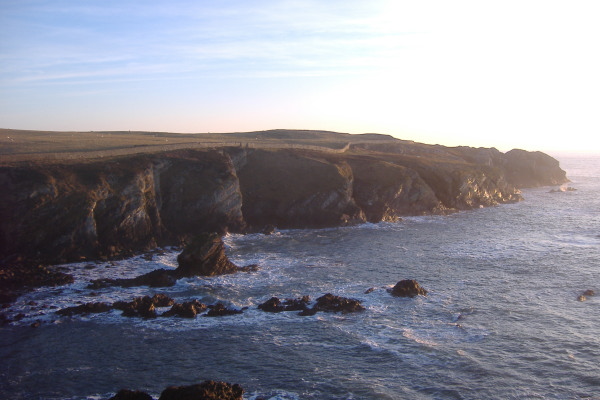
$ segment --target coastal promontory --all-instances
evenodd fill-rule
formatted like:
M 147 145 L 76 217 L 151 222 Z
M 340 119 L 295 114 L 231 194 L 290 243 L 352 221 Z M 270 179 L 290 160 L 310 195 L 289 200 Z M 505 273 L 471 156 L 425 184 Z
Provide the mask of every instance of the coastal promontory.
M 161 245 L 176 244 L 202 232 L 259 232 L 269 225 L 281 228 L 316 228 L 385 221 L 396 221 L 404 216 L 448 213 L 522 200 L 519 188 L 562 184 L 568 181 L 557 161 L 544 153 L 513 150 L 506 153 L 493 149 L 428 145 L 396 139 L 385 135 L 353 135 L 329 132 L 277 130 L 273 131 L 212 135 L 183 135 L 158 133 L 104 132 L 71 133 L 73 143 L 68 143 L 69 133 L 9 131 L 16 142 L 4 148 L 0 164 L 0 259 L 3 266 L 54 263 L 125 256 Z M 41 136 L 50 142 L 46 148 L 38 144 Z

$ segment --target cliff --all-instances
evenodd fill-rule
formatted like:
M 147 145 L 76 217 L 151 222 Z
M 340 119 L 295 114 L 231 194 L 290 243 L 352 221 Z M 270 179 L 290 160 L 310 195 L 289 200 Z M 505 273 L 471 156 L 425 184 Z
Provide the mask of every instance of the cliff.
M 12 163 L 0 167 L 0 259 L 3 265 L 60 262 L 121 256 L 163 245 L 180 243 L 183 239 L 202 232 L 242 232 L 262 229 L 269 224 L 284 228 L 309 228 L 339 226 L 364 222 L 395 221 L 406 215 L 440 214 L 521 200 L 519 187 L 561 184 L 568 180 L 556 161 L 545 154 L 514 150 L 505 154 L 493 149 L 447 148 L 385 138 L 384 144 L 369 136 L 366 142 L 349 144 L 340 149 L 288 148 L 271 149 L 242 146 L 226 146 L 210 149 L 190 149 L 126 155 L 105 160 L 91 160 L 45 163 Z

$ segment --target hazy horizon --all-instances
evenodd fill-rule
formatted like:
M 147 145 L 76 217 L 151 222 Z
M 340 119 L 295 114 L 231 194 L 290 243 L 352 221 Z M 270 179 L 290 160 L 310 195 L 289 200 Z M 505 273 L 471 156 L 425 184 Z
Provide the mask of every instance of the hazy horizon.
M 0 126 L 9 129 L 68 131 L 158 131 L 184 133 L 261 131 L 280 128 L 387 134 L 402 139 L 449 146 L 495 147 L 504 151 L 513 148 L 551 152 L 600 152 L 600 73 L 600 59 L 595 52 L 600 26 L 595 22 L 600 5 L 592 1 L 571 2 L 513 1 L 498 3 L 475 1 L 330 1 L 228 1 L 210 3 L 182 0 L 166 3 L 131 1 L 89 1 L 84 3 L 0 0 Z

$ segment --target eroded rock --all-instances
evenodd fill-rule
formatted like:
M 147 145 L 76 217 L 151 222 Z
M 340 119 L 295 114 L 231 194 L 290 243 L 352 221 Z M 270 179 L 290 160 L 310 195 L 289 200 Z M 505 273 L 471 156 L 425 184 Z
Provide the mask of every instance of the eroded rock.
M 220 235 L 216 233 L 204 233 L 194 237 L 185 247 L 183 251 L 177 256 L 178 267 L 175 272 L 176 276 L 180 277 L 201 276 L 211 276 L 234 273 L 238 271 L 238 267 L 227 258 L 224 244 Z
M 243 396 L 244 390 L 239 384 L 230 384 L 225 382 L 205 381 L 200 384 L 185 386 L 173 386 L 169 387 L 162 392 L 158 400 L 242 400 Z
M 147 296 L 135 298 L 133 301 L 129 302 L 120 301 L 113 303 L 113 307 L 123 311 L 123 316 L 132 317 L 153 318 L 157 318 L 156 307 L 166 307 L 174 304 L 174 300 L 163 294 L 155 294 L 153 297 Z
M 176 316 L 184 318 L 195 318 L 199 314 L 207 310 L 208 306 L 196 300 L 191 301 L 182 303 L 177 303 L 173 304 L 172 308 L 161 315 L 166 317 L 171 316 Z
M 400 297 L 414 297 L 418 295 L 426 296 L 428 291 L 421 287 L 416 280 L 401 280 L 389 291 L 393 296 Z

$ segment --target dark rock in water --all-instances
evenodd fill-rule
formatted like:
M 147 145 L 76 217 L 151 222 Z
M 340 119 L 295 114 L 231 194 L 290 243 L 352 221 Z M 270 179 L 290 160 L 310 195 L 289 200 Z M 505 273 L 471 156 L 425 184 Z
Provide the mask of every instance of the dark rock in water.
M 318 311 L 315 307 L 311 308 L 308 308 L 304 310 L 303 310 L 297 315 L 304 316 L 311 316 L 315 315 Z
M 24 265 L 20 265 L 16 262 L 10 266 L 0 267 L 0 304 L 9 304 L 15 301 L 25 288 L 32 288 L 44 286 L 57 286 L 70 284 L 74 282 L 73 276 L 47 267 L 43 265 L 28 266 Z
M 427 291 L 419 285 L 416 280 L 401 280 L 392 288 L 390 292 L 393 296 L 400 297 L 414 297 L 418 295 L 427 296 Z
M 60 315 L 67 316 L 72 316 L 77 314 L 100 313 L 111 311 L 112 307 L 110 304 L 106 303 L 91 302 L 77 306 L 69 307 L 59 310 L 56 313 Z
M 330 312 L 338 312 L 347 313 L 363 311 L 366 309 L 362 306 L 359 300 L 342 297 L 333 295 L 329 293 L 320 297 L 316 300 L 316 304 L 313 306 L 313 310 L 319 311 Z
M 262 304 L 258 305 L 258 309 L 260 309 L 266 312 L 271 312 L 275 313 L 284 311 L 284 308 L 279 298 L 275 297 L 273 297 L 268 300 Z
M 171 298 L 164 294 L 156 294 L 151 298 L 155 307 L 166 307 L 174 305 L 175 301 Z
M 169 287 L 175 285 L 176 279 L 173 275 L 173 271 L 164 269 L 158 269 L 148 273 L 132 279 L 132 286 L 140 286 L 161 287 Z
M 589 297 L 594 296 L 595 294 L 594 290 L 593 290 L 590 289 L 586 290 L 581 294 L 578 296 L 578 301 L 586 301 L 588 296 Z
M 310 297 L 308 296 L 303 296 L 302 298 L 294 299 L 286 299 L 283 304 L 284 308 L 284 311 L 300 311 L 308 309 L 308 305 L 310 301 Z
M 197 314 L 204 312 L 209 307 L 202 303 L 197 300 L 192 300 L 194 301 L 173 304 L 172 308 L 161 315 L 166 317 L 171 316 L 176 316 L 186 318 L 195 318 Z
M 238 267 L 234 264 L 230 262 L 225 253 L 225 247 L 221 237 L 216 233 L 205 233 L 195 236 L 185 247 L 182 253 L 179 254 L 177 261 L 179 266 L 175 272 L 178 277 L 205 276 L 210 276 L 234 273 L 238 271 Z
M 86 287 L 89 289 L 99 289 L 113 286 L 128 287 L 144 286 L 155 287 L 169 287 L 175 285 L 176 280 L 174 271 L 165 269 L 158 269 L 135 278 L 125 279 L 104 279 L 92 280 L 91 283 Z
M 283 303 L 278 297 L 273 297 L 265 302 L 259 305 L 258 308 L 266 312 L 272 312 L 274 313 L 286 311 L 302 311 L 308 309 L 308 304 L 310 300 L 309 296 L 303 296 L 302 298 L 296 299 L 286 299 Z
M 244 391 L 240 385 L 236 384 L 231 384 L 223 382 L 209 381 L 204 381 L 203 383 L 189 386 L 173 386 L 169 387 L 162 392 L 158 400 L 242 400 Z
M 372 287 L 368 289 L 364 292 L 364 294 L 368 294 L 372 293 L 375 289 L 376 288 Z
M 134 298 L 136 299 L 130 302 L 119 301 L 112 304 L 114 308 L 122 310 L 124 316 L 132 317 L 153 318 L 157 318 L 156 307 L 166 307 L 174 304 L 174 301 L 170 298 L 162 294 L 157 294 L 152 297 L 148 296 Z
M 125 389 L 122 389 L 114 396 L 107 400 L 153 400 L 153 398 L 148 394 L 144 392 Z
M 208 306 L 209 310 L 204 316 L 209 317 L 216 317 L 240 314 L 244 312 L 241 310 L 227 308 L 223 303 L 217 303 L 217 304 L 210 306 Z
M 250 265 L 240 269 L 228 259 L 225 253 L 225 248 L 221 237 L 216 233 L 206 233 L 194 237 L 177 258 L 179 266 L 176 270 L 158 269 L 137 277 L 128 279 L 102 279 L 94 280 L 88 285 L 88 289 L 98 289 L 112 286 L 129 287 L 141 286 L 160 287 L 169 287 L 175 285 L 178 278 L 196 276 L 210 276 L 233 273 L 239 271 L 254 271 L 258 270 L 258 265 Z

